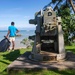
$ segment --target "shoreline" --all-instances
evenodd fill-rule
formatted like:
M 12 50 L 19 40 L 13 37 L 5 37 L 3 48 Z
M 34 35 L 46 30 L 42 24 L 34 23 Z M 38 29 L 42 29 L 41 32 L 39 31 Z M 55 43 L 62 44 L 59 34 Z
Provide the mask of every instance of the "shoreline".
M 15 41 L 15 48 L 13 49 L 17 49 L 26 48 L 26 46 L 24 44 L 20 43 L 22 41 L 18 40 L 20 41 L 16 40 Z M 12 49 L 12 43 L 10 46 L 10 49 Z
M 20 31 L 19 35 L 20 34 L 23 36 L 16 37 L 15 40 L 15 49 L 24 48 L 26 48 L 26 45 L 22 43 L 20 43 L 23 39 L 28 38 L 30 36 L 34 35 L 34 33 L 35 35 L 34 30 L 30 31 L 27 31 L 23 30 L 25 31 Z M 0 34 L 0 40 L 1 42 L 4 38 L 4 35 L 8 34 L 7 33 L 7 31 L 2 31 L 1 33 L 0 31 L 1 36 Z M 12 44 L 10 47 L 11 49 Z

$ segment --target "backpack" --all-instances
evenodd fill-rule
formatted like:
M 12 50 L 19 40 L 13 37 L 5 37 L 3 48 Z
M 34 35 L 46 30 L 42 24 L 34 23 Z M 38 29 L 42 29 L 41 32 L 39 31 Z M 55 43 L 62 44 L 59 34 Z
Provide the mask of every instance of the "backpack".
M 8 38 L 4 37 L 4 39 L 0 41 L 0 52 L 4 52 L 7 51 L 7 50 L 9 47 L 11 43 L 10 42 Z

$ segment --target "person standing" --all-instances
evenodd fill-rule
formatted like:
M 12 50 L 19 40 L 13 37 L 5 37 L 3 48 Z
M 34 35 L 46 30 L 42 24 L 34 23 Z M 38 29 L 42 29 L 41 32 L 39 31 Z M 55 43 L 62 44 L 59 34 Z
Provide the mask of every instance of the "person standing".
M 13 22 L 11 22 L 11 26 L 8 27 L 7 37 L 6 35 L 7 39 L 9 36 L 9 41 L 11 42 L 12 46 L 12 50 L 14 50 L 15 44 L 15 39 L 16 33 L 20 32 L 19 31 L 14 25 L 16 24 Z M 10 46 L 9 49 L 10 51 Z

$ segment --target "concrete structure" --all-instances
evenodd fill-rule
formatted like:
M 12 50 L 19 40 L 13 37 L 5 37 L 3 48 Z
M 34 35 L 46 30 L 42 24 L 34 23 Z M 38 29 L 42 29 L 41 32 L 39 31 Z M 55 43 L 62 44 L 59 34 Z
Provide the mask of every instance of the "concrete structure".
M 60 61 L 54 61 L 56 62 L 52 61 L 54 62 L 50 61 L 44 61 L 46 62 L 42 61 L 38 62 L 30 60 L 28 57 L 31 53 L 32 52 L 25 52 L 24 54 L 19 57 L 9 65 L 8 64 L 7 70 L 10 74 L 10 71 L 17 70 L 25 70 L 23 69 L 29 70 L 33 70 L 33 68 L 35 72 L 36 69 L 45 69 L 49 70 L 47 69 L 54 70 L 60 70 L 71 69 L 75 69 L 75 54 L 74 54 L 71 52 L 67 52 L 67 55 L 66 60 Z
M 30 56 L 29 57 L 29 58 L 34 60 L 37 61 L 54 61 L 55 59 L 55 61 L 59 60 L 64 59 L 66 55 L 64 45 L 64 40 L 62 28 L 61 23 L 61 17 L 57 17 L 55 12 L 53 11 L 51 7 L 48 7 L 45 9 L 35 13 L 35 19 L 30 19 L 29 22 L 31 24 L 35 24 L 36 26 L 35 35 L 36 33 L 34 41 L 34 45 Z

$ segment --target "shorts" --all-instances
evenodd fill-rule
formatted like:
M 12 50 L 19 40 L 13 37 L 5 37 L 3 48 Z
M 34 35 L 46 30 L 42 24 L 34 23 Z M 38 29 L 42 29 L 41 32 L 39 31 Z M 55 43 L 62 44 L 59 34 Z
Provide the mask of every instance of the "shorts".
M 9 37 L 9 40 L 10 42 L 15 41 L 15 37 Z

